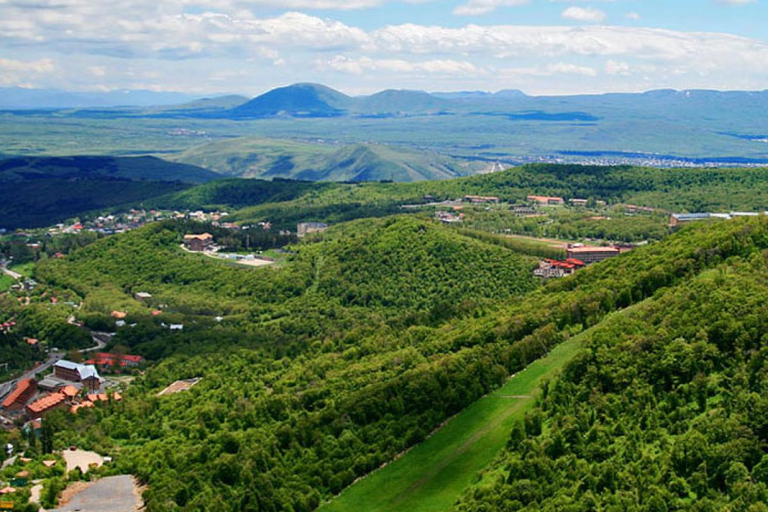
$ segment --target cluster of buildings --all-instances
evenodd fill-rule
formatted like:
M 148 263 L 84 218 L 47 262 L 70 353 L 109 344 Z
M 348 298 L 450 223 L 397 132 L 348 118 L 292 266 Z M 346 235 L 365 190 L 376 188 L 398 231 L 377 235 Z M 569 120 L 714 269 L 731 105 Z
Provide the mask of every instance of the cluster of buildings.
M 756 217 L 762 214 L 758 212 L 738 212 L 732 211 L 728 213 L 710 213 L 706 212 L 700 213 L 674 213 L 670 215 L 669 227 L 674 229 L 680 225 L 696 221 L 715 219 L 728 220 L 740 217 Z M 768 215 L 768 210 L 767 212 L 763 212 L 763 214 Z
M 465 214 L 460 213 L 456 213 L 445 211 L 437 211 L 435 215 L 436 219 L 446 224 L 461 223 Z
M 622 248 L 615 246 L 585 246 L 581 244 L 568 244 L 566 247 L 566 259 L 562 260 L 545 259 L 539 262 L 539 266 L 533 271 L 534 275 L 545 279 L 565 277 L 590 264 L 598 262 L 621 254 Z M 632 250 L 628 246 L 625 250 Z
M 540 261 L 538 268 L 534 270 L 534 275 L 545 279 L 554 278 L 560 278 L 572 274 L 577 270 L 584 267 L 585 263 L 579 260 L 571 258 L 569 258 L 563 261 L 548 259 Z
M 33 378 L 28 378 L 20 380 L 13 391 L 1 402 L 3 409 L 11 413 L 23 413 L 30 418 L 40 418 L 52 410 L 67 406 L 74 412 L 81 407 L 92 407 L 94 402 L 108 400 L 106 394 L 98 392 L 102 386 L 103 381 L 94 365 L 77 363 L 65 360 L 58 360 L 53 367 L 53 374 L 47 376 L 39 382 Z M 120 400 L 119 394 L 115 394 L 113 399 Z M 87 393 L 86 398 L 82 397 L 82 393 Z M 89 401 L 91 405 L 84 405 Z
M 142 365 L 145 361 L 143 357 L 137 355 L 105 353 L 97 353 L 95 357 L 84 362 L 85 365 L 92 365 L 102 370 L 106 370 L 116 368 L 134 368 Z

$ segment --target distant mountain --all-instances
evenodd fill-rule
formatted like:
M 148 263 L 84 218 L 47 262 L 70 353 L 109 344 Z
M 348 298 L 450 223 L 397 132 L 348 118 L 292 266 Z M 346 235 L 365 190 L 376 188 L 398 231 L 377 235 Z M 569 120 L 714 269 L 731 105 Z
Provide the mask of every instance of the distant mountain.
M 210 181 L 218 176 L 210 171 L 189 165 L 170 162 L 151 157 L 126 157 L 122 158 L 106 157 L 77 156 L 58 158 L 26 157 L 0 160 L 0 228 L 30 228 L 47 226 L 92 211 L 131 203 L 135 204 L 151 198 L 186 189 L 194 184 Z
M 231 117 L 270 117 L 274 116 L 307 117 L 332 117 L 341 115 L 349 108 L 350 97 L 323 85 L 304 83 L 274 89 L 230 110 Z
M 162 160 L 151 156 L 134 157 L 70 156 L 68 157 L 17 157 L 0 161 L 0 183 L 18 182 L 28 180 L 61 179 L 118 179 L 194 183 L 202 183 L 219 178 L 216 173 L 196 166 Z
M 470 99 L 485 98 L 493 94 L 485 91 L 458 91 L 456 92 L 434 92 L 430 93 L 432 96 L 443 99 Z
M 393 114 L 411 114 L 433 112 L 438 112 L 450 106 L 449 102 L 422 91 L 396 90 L 386 90 L 375 94 L 354 98 L 352 105 L 353 110 L 359 113 L 372 115 Z
M 225 95 L 214 97 L 197 99 L 189 102 L 170 106 L 165 108 L 164 111 L 169 112 L 189 112 L 214 111 L 224 109 L 233 109 L 250 101 L 247 97 L 238 95 Z
M 376 181 L 383 180 L 406 181 L 437 180 L 472 174 L 483 170 L 489 165 L 484 162 L 463 160 L 429 151 L 422 151 L 404 147 L 375 144 L 354 144 L 345 146 L 272 139 L 239 138 L 212 142 L 194 147 L 172 158 L 177 161 L 203 167 L 230 176 L 254 178 L 287 178 L 317 181 Z
M 0 88 L 0 109 L 88 108 L 100 107 L 137 106 L 143 107 L 148 106 L 178 104 L 191 101 L 200 96 L 182 93 L 159 92 L 140 90 L 133 90 L 102 92 L 73 92 L 51 89 L 31 89 L 12 87 L 10 88 Z

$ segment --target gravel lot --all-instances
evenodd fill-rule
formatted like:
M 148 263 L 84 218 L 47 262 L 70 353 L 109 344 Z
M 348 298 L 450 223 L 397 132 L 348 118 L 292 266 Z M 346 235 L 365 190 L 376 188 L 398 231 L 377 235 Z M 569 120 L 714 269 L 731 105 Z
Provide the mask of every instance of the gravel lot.
M 140 510 L 141 504 L 135 485 L 133 477 L 128 475 L 107 477 L 93 483 L 77 494 L 66 504 L 56 509 L 50 512 L 135 512 Z

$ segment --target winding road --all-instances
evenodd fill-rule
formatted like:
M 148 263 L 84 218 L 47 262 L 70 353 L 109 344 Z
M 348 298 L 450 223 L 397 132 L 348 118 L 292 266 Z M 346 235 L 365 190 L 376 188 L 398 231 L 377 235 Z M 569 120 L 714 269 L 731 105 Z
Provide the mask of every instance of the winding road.
M 18 378 L 7 381 L 0 384 L 0 399 L 2 399 L 11 392 L 19 381 L 28 378 L 33 378 L 38 374 L 47 370 L 59 360 L 64 358 L 65 354 L 61 352 L 51 353 L 45 362 L 30 370 Z M 112 334 L 101 332 L 93 332 L 84 327 L 91 335 L 92 339 L 96 344 L 88 348 L 79 350 L 80 353 L 86 353 L 99 350 L 104 348 L 111 338 Z

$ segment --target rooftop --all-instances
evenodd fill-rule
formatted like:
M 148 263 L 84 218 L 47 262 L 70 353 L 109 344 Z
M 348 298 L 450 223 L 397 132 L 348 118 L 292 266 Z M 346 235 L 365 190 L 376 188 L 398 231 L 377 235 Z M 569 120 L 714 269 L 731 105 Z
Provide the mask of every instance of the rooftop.
M 28 409 L 34 413 L 42 412 L 61 403 L 65 401 L 66 397 L 63 393 L 52 393 L 28 405 Z
M 3 401 L 2 406 L 5 408 L 9 407 L 15 403 L 23 394 L 28 391 L 33 384 L 32 379 L 22 379 L 18 384 L 14 391 Z
M 570 252 L 578 254 L 582 253 L 607 252 L 616 253 L 620 250 L 614 247 L 592 246 L 583 246 L 581 247 L 575 247 L 566 249 Z
M 70 370 L 77 371 L 82 381 L 89 378 L 95 378 L 100 380 L 100 377 L 96 368 L 92 365 L 85 365 L 77 363 L 72 362 L 67 360 L 59 360 L 54 366 Z

